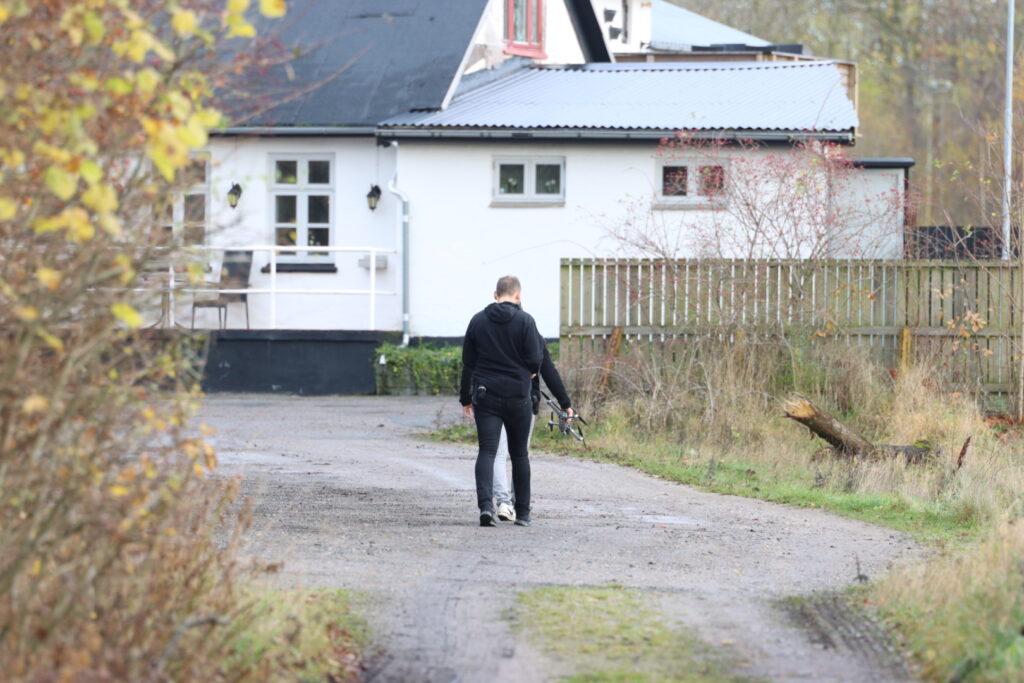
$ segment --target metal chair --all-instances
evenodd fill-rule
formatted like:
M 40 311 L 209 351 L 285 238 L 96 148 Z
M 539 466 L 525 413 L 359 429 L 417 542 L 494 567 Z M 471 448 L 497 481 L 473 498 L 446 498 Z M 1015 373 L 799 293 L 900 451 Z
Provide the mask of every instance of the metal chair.
M 249 280 L 253 257 L 253 251 L 225 251 L 223 260 L 218 288 L 229 290 L 247 289 L 249 285 Z M 192 306 L 192 328 L 195 329 L 195 316 L 197 308 L 217 308 L 219 329 L 227 329 L 228 305 L 233 302 L 241 302 L 245 304 L 246 322 L 246 329 L 250 329 L 247 293 L 241 292 L 225 292 L 206 298 L 194 298 Z

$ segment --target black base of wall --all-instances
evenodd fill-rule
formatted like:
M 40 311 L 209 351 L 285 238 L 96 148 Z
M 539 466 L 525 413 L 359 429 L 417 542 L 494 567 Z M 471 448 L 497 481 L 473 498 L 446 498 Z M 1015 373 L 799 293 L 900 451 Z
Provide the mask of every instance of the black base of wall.
M 207 392 L 266 392 L 304 395 L 371 394 L 377 392 L 374 370 L 375 350 L 383 342 L 400 343 L 401 335 L 393 332 L 264 330 L 230 330 L 211 332 L 202 388 Z

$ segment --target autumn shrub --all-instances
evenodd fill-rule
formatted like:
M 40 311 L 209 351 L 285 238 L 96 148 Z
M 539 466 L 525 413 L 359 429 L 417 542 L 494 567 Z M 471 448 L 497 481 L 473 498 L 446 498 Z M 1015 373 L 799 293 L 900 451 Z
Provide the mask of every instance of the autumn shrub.
M 230 671 L 231 644 L 253 617 L 240 585 L 244 573 L 236 552 L 247 517 L 233 482 L 209 476 L 217 461 L 201 427 L 190 422 L 198 401 L 197 341 L 178 333 L 143 328 L 159 318 L 163 296 L 153 288 L 152 271 L 196 278 L 175 234 L 160 224 L 171 197 L 185 182 L 191 152 L 202 147 L 222 115 L 209 104 L 214 94 L 231 87 L 230 77 L 260 65 L 265 53 L 256 41 L 248 53 L 238 43 L 254 33 L 244 0 L 160 0 L 0 0 L 0 32 L 5 54 L 0 66 L 0 461 L 0 666 L 4 680 L 265 680 L 275 676 L 272 662 L 247 671 Z M 268 15 L 279 15 L 285 3 L 264 1 L 259 4 Z M 219 46 L 233 39 L 231 65 L 225 65 Z

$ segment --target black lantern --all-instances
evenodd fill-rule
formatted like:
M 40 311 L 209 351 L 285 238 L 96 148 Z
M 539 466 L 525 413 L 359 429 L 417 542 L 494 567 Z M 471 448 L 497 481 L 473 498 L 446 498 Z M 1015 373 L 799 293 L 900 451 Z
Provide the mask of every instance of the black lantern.
M 233 183 L 227 194 L 228 203 L 231 209 L 235 209 L 242 194 L 242 189 L 238 183 Z
M 366 196 L 368 208 L 372 211 L 376 209 L 382 193 L 381 189 L 377 184 L 373 184 Z

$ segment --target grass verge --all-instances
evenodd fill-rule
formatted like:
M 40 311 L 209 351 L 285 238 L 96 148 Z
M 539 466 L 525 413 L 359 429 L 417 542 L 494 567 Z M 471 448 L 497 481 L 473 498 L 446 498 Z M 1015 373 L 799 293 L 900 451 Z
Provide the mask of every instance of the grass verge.
M 281 674 L 283 680 L 343 682 L 358 680 L 362 667 L 362 652 L 370 640 L 366 622 L 358 615 L 353 606 L 358 600 L 351 592 L 332 589 L 281 590 L 264 590 L 254 596 L 244 631 L 237 633 L 229 644 L 229 670 L 238 672 L 267 670 L 268 658 L 273 660 L 269 668 Z
M 723 653 L 712 650 L 683 629 L 667 625 L 642 592 L 614 586 L 576 587 L 557 586 L 543 587 L 520 593 L 510 618 L 514 626 L 550 657 L 574 672 L 562 680 L 576 682 L 719 682 L 752 680 L 731 673 L 733 665 Z
M 610 448 L 603 446 L 600 427 L 588 433 L 590 449 L 586 450 L 578 443 L 538 426 L 534 433 L 533 448 L 546 452 L 617 464 L 634 468 L 649 474 L 711 492 L 748 497 L 799 507 L 820 509 L 844 516 L 906 532 L 918 540 L 933 542 L 960 542 L 977 538 L 979 527 L 976 521 L 965 517 L 956 506 L 914 501 L 897 494 L 834 490 L 832 482 L 843 479 L 843 473 L 831 471 L 827 475 L 795 465 L 776 464 L 768 465 L 764 461 L 709 458 L 671 443 L 643 440 L 636 440 L 629 448 Z M 476 442 L 474 426 L 468 422 L 442 428 L 430 435 L 435 440 L 468 443 Z M 845 473 L 846 479 L 854 475 L 853 471 Z

